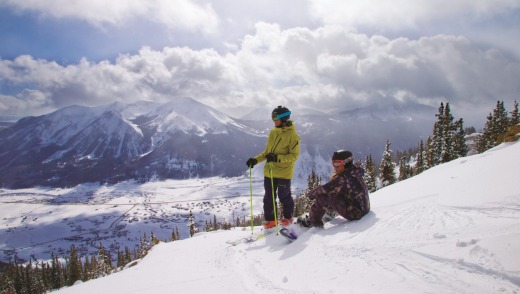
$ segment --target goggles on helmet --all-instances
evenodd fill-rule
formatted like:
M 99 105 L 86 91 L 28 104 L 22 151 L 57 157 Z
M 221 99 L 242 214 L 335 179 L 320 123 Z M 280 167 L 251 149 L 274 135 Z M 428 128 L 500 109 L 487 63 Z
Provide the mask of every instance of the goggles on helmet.
M 288 116 L 292 113 L 290 112 L 291 111 L 280 114 L 272 114 L 272 120 L 274 121 L 279 120 L 284 117 Z
M 345 164 L 345 160 L 332 160 L 332 165 L 335 167 L 343 166 Z

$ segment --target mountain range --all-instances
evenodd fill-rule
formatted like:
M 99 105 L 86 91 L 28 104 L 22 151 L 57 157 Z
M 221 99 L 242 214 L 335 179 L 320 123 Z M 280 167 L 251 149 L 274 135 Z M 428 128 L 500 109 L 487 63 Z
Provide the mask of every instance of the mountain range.
M 118 103 L 98 107 L 70 106 L 39 117 L 25 117 L 12 124 L 4 124 L 0 131 L 0 186 L 15 188 L 37 186 L 69 186 L 87 182 L 101 182 L 112 183 L 132 179 L 140 181 L 216 176 L 232 177 L 244 174 L 247 169 L 245 161 L 263 150 L 269 130 L 273 127 L 269 109 L 260 109 L 239 119 L 231 117 L 209 106 L 187 97 L 175 99 L 168 103 L 142 102 L 128 104 Z M 416 146 L 420 139 L 430 135 L 433 124 L 435 108 L 416 104 L 379 104 L 360 108 L 326 113 L 293 109 L 291 117 L 294 121 L 302 143 L 301 153 L 296 167 L 295 180 L 305 180 L 312 169 L 323 175 L 330 174 L 329 157 L 332 152 L 339 149 L 350 149 L 360 161 L 369 153 L 377 160 L 381 156 L 387 139 L 392 141 L 395 150 L 403 150 Z

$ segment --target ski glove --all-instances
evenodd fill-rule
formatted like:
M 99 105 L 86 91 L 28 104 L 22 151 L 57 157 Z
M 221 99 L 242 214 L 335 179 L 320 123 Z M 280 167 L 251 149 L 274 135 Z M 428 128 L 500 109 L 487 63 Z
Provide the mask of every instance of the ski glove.
M 249 158 L 246 163 L 247 166 L 253 168 L 255 164 L 256 165 L 257 164 L 257 160 L 254 158 Z
M 270 153 L 266 155 L 266 158 L 267 162 L 277 162 L 277 155 L 273 153 Z

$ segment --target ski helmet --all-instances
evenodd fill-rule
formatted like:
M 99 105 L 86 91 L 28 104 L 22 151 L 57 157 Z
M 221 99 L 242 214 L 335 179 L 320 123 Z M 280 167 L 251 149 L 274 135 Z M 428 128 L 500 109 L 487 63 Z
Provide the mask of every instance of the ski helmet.
M 274 121 L 277 120 L 281 120 L 282 122 L 286 122 L 290 117 L 291 112 L 290 111 L 288 108 L 281 106 L 279 106 L 273 110 L 272 113 L 272 118 Z
M 353 159 L 353 155 L 352 152 L 345 150 L 337 150 L 339 151 L 335 151 L 332 156 L 332 161 L 340 160 L 343 161 L 345 167 L 346 166 L 350 164 L 348 163 L 352 164 Z

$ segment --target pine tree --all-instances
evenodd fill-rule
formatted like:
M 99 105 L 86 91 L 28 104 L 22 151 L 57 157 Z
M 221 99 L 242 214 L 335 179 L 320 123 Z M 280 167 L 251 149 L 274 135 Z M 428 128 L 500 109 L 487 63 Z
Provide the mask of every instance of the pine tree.
M 24 288 L 26 289 L 27 293 L 44 293 L 44 292 L 40 284 L 37 268 L 33 269 L 32 263 L 31 261 L 25 266 L 24 270 L 25 278 L 25 286 Z
M 176 235 L 175 233 L 175 229 L 172 229 L 170 240 L 170 241 L 174 241 L 178 240 Z
M 17 289 L 17 293 L 29 293 L 27 287 L 28 285 L 25 273 L 24 267 L 22 265 L 18 265 L 17 263 L 17 272 L 15 282 L 15 288 Z
M 504 106 L 504 102 L 502 101 L 497 101 L 497 105 L 493 112 L 493 117 L 494 121 L 493 128 L 493 132 L 495 139 L 495 144 L 497 145 L 503 142 L 504 136 L 505 135 L 507 131 L 507 127 L 509 126 L 509 121 L 508 114 Z
M 433 158 L 435 157 L 433 149 L 434 149 L 433 144 L 433 142 L 430 136 L 429 136 L 426 141 L 424 157 L 425 163 L 425 169 L 428 169 L 434 166 L 435 159 Z
M 83 272 L 82 274 L 84 281 L 88 281 L 88 280 L 92 279 L 91 272 L 91 267 L 90 259 L 88 255 L 86 255 L 85 258 L 85 260 L 83 264 Z
M 399 172 L 398 181 L 402 181 L 407 179 L 412 176 L 411 175 L 410 173 L 411 169 L 406 156 L 403 156 L 399 161 Z
M 463 126 L 462 119 L 461 119 L 454 123 L 454 118 L 451 112 L 450 104 L 447 102 L 445 107 L 443 103 L 441 103 L 438 114 L 436 114 L 437 120 L 434 124 L 433 133 L 430 143 L 427 141 L 425 148 L 425 167 L 426 169 L 434 166 L 440 163 L 448 162 L 459 157 L 467 147 L 464 138 L 464 130 L 459 131 Z
M 43 280 L 42 275 L 41 269 L 38 267 L 38 263 L 34 261 L 34 267 L 32 267 L 32 262 L 30 261 L 28 266 L 25 266 L 31 268 L 32 272 L 28 274 L 28 279 L 30 282 L 30 288 L 31 292 L 29 293 L 45 293 L 45 288 Z
M 368 155 L 365 160 L 365 165 L 364 163 L 365 170 L 364 179 L 370 192 L 375 192 L 377 189 L 377 171 L 374 163 L 372 159 L 371 155 Z
M 124 261 L 124 263 L 125 265 L 129 263 L 133 260 L 132 257 L 131 252 L 128 246 L 125 246 Z
M 89 272 L 89 277 L 90 279 L 94 279 L 100 277 L 102 277 L 101 271 L 98 270 L 98 266 L 99 264 L 96 255 L 92 255 L 91 257 L 90 266 L 87 270 L 88 274 Z
M 455 131 L 454 137 L 453 138 L 454 154 L 454 158 L 466 157 L 469 151 L 465 138 L 466 134 L 463 124 L 463 120 L 461 117 L 460 119 L 456 121 L 454 125 Z
M 123 267 L 126 263 L 125 264 L 125 259 L 124 255 L 120 250 L 118 247 L 117 254 L 117 267 L 119 268 Z
M 442 145 L 441 143 L 442 148 L 440 156 L 440 163 L 445 163 L 455 159 L 454 144 L 454 135 L 455 129 L 453 121 L 455 119 L 451 113 L 450 104 L 446 103 L 444 110 L 444 114 L 442 117 L 441 126 L 440 124 L 441 130 L 441 137 Z
M 496 120 L 496 126 L 497 130 L 496 131 L 497 133 L 501 133 L 505 132 L 509 124 L 509 120 L 508 113 L 506 109 L 503 101 L 497 101 L 497 104 L 495 109 L 494 110 L 494 116 Z
M 509 124 L 509 126 L 515 126 L 519 124 L 520 124 L 519 106 L 519 104 L 515 99 L 513 109 L 511 112 L 511 116 Z
M 40 281 L 41 283 L 41 288 L 43 292 L 41 293 L 45 293 L 45 291 L 49 289 L 50 281 L 48 278 L 47 264 L 42 261 L 39 263 L 35 261 L 36 267 L 38 269 Z
M 383 152 L 383 157 L 379 168 L 381 179 L 381 187 L 385 187 L 394 184 L 396 181 L 395 168 L 395 164 L 393 161 L 392 151 L 390 149 L 390 145 L 391 145 L 390 141 L 387 141 L 384 153 Z
M 14 280 L 16 276 L 16 269 L 13 263 L 10 262 L 7 267 L 7 269 L 4 273 L 0 272 L 0 293 L 6 293 L 10 294 L 12 293 L 16 293 L 15 282 Z
M 443 142 L 443 135 L 444 115 L 445 111 L 444 109 L 444 105 L 442 101 L 438 111 L 438 114 L 436 114 L 437 120 L 434 124 L 433 133 L 431 140 L 432 140 L 432 147 L 430 151 L 432 156 L 432 165 L 430 166 L 435 166 L 441 162 L 441 156 L 444 149 Z
M 191 210 L 190 209 L 188 223 L 189 229 L 190 237 L 194 237 L 193 236 L 198 230 Z
M 151 233 L 150 242 L 150 248 L 160 243 L 160 241 L 155 235 L 152 231 Z
M 148 241 L 147 238 L 146 233 L 144 233 L 142 238 L 140 236 L 139 243 L 137 250 L 136 257 L 139 259 L 143 258 L 147 254 L 149 247 Z
M 111 272 L 112 268 L 110 253 L 105 249 L 102 243 L 99 243 L 98 254 L 97 266 L 96 269 L 98 277 L 106 276 L 107 275 Z
M 477 138 L 476 146 L 479 153 L 483 152 L 494 147 L 503 142 L 508 127 L 511 123 L 508 117 L 508 113 L 505 109 L 503 101 L 497 101 L 496 106 L 492 113 L 488 115 L 486 123 L 481 133 Z
M 82 280 L 82 271 L 83 273 L 81 262 L 77 253 L 77 251 L 74 245 L 71 245 L 71 246 L 67 262 L 67 270 L 68 274 L 67 281 L 67 285 L 69 286 L 73 285 L 76 281 L 81 280 Z
M 53 251 L 51 254 L 51 269 L 50 267 L 51 275 L 51 289 L 58 289 L 64 286 L 64 278 L 62 269 L 62 265 Z
M 487 117 L 487 119 L 484 127 L 480 135 L 477 137 L 476 142 L 476 148 L 478 153 L 481 153 L 495 146 L 495 142 L 494 141 L 492 132 L 493 118 L 492 114 L 490 113 Z
M 417 153 L 417 155 L 415 167 L 415 173 L 416 175 L 421 173 L 426 169 L 425 150 L 423 141 L 421 138 L 419 145 L 419 149 Z
M 297 216 L 303 215 L 309 211 L 313 201 L 307 197 L 307 194 L 315 188 L 321 185 L 322 180 L 320 176 L 319 177 L 313 169 L 307 179 L 307 187 L 305 191 L 296 196 L 295 201 L 295 211 L 294 215 Z

